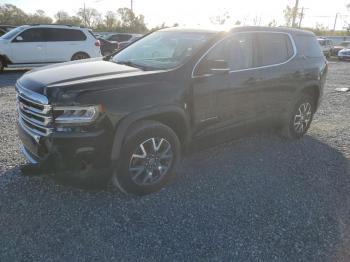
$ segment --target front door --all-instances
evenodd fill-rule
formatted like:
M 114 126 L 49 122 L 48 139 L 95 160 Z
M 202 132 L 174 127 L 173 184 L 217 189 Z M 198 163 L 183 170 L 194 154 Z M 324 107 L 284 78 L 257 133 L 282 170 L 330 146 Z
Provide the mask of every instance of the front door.
M 253 67 L 255 58 L 254 49 L 254 35 L 250 33 L 237 33 L 223 40 L 214 47 L 208 53 L 200 62 L 195 70 L 193 89 L 194 99 L 194 117 L 197 124 L 209 123 L 212 128 L 221 128 L 227 126 L 237 125 L 246 121 L 256 118 L 261 106 L 256 96 L 258 83 L 257 72 Z M 229 69 L 218 74 L 213 74 L 209 70 L 201 72 L 200 68 L 205 66 L 201 65 L 214 64 L 209 61 L 224 61 Z
M 43 29 L 39 28 L 32 28 L 26 30 L 14 38 L 11 43 L 11 49 L 10 60 L 15 64 L 29 64 L 42 63 L 45 61 L 46 47 L 46 41 Z

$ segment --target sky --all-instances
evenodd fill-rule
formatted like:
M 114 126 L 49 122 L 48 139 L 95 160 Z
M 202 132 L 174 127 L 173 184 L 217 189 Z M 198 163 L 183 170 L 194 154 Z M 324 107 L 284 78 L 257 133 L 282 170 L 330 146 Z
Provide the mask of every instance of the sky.
M 283 25 L 284 21 L 283 14 L 283 10 L 287 5 L 294 6 L 295 0 L 242 0 L 238 1 L 232 0 L 216 0 L 212 1 L 202 0 L 133 0 L 135 14 L 144 14 L 147 27 L 153 27 L 162 24 L 170 25 L 177 23 L 181 26 L 209 27 L 212 26 L 210 18 L 226 11 L 230 14 L 230 20 L 226 22 L 226 26 L 232 25 L 235 21 L 240 20 L 243 24 L 252 25 L 254 20 L 258 21 L 258 25 L 266 25 L 275 18 L 278 25 Z M 72 15 L 76 13 L 85 3 L 87 7 L 91 7 L 96 8 L 99 12 L 104 13 L 108 11 L 114 11 L 122 7 L 130 7 L 130 0 L 28 0 L 0 0 L 0 4 L 10 3 L 15 5 L 27 12 L 34 12 L 38 9 L 44 10 L 48 15 L 53 16 L 57 11 L 62 10 L 66 11 Z M 317 22 L 331 29 L 333 28 L 335 17 L 338 12 L 340 15 L 338 19 L 336 28 L 341 30 L 344 26 L 346 21 L 350 21 L 350 13 L 345 6 L 350 0 L 334 0 L 330 1 L 314 0 L 299 0 L 299 8 L 304 7 L 305 15 L 302 26 L 306 26 L 315 27 Z

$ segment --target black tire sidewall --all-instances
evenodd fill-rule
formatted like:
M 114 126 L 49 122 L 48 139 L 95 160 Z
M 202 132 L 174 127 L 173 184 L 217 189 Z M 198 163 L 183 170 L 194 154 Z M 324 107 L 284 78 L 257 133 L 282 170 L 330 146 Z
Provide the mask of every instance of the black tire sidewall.
M 82 60 L 84 59 L 88 59 L 89 57 L 89 55 L 83 52 L 79 52 L 77 53 L 76 53 L 73 55 L 71 60 L 74 61 Z M 85 58 L 81 58 L 77 59 L 76 57 L 80 55 L 84 55 Z
M 298 139 L 304 136 L 307 132 L 310 126 L 313 119 L 314 114 L 316 110 L 316 107 L 314 99 L 309 95 L 303 95 L 295 104 L 295 105 L 289 116 L 288 128 L 288 131 L 287 129 L 290 138 L 294 139 Z M 311 107 L 312 115 L 309 123 L 305 130 L 301 133 L 297 133 L 295 130 L 294 125 L 294 119 L 297 112 L 299 108 L 303 103 L 310 103 Z
M 159 125 L 154 125 L 144 128 L 127 138 L 122 148 L 121 157 L 119 165 L 117 169 L 113 175 L 118 181 L 119 187 L 127 193 L 138 195 L 143 195 L 158 191 L 165 186 L 174 175 L 174 169 L 180 159 L 180 144 L 179 140 L 174 132 L 169 128 L 161 124 L 157 124 Z M 172 164 L 167 174 L 165 174 L 161 180 L 159 180 L 156 184 L 147 186 L 140 186 L 133 182 L 130 176 L 129 171 L 129 165 L 131 157 L 135 149 L 143 142 L 153 137 L 165 138 L 171 145 L 173 151 L 174 157 Z

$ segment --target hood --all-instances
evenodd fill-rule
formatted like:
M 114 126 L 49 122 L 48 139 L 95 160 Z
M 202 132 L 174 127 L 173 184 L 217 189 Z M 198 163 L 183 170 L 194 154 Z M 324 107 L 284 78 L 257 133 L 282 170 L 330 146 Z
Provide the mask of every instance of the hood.
M 26 88 L 38 93 L 43 93 L 43 89 L 46 88 L 61 86 L 65 86 L 82 83 L 91 82 L 107 79 L 135 76 L 149 73 L 149 71 L 144 71 L 140 69 L 124 65 L 120 65 L 112 62 L 102 60 L 102 58 L 90 59 L 57 64 L 32 70 L 23 75 L 18 81 L 19 84 Z

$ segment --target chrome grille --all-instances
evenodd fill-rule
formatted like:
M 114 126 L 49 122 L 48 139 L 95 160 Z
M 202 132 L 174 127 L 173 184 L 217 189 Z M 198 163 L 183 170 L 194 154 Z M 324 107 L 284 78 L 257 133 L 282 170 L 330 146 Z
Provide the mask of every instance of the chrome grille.
M 19 117 L 19 122 L 21 126 L 34 136 L 46 136 L 52 133 L 53 127 L 53 123 L 52 108 L 49 104 L 47 98 L 44 96 L 27 89 L 16 83 L 17 97 L 17 102 Z

